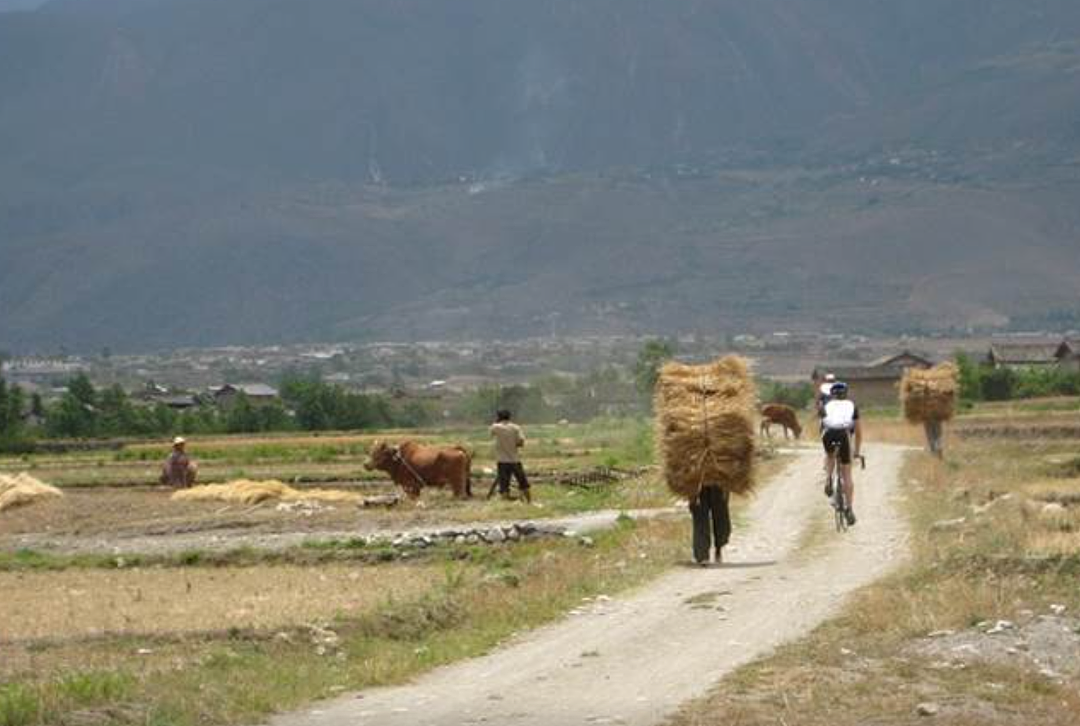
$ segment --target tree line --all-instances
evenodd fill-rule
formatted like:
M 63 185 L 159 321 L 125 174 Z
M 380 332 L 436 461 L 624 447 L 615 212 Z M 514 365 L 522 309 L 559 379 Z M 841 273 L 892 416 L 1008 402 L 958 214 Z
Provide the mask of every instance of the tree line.
M 1067 370 L 1054 366 L 1015 369 L 994 367 L 974 361 L 970 356 L 961 353 L 956 356 L 962 399 L 969 402 L 988 401 L 1003 401 L 1054 396 L 1080 396 L 1080 372 Z
M 290 375 L 280 382 L 280 400 L 254 402 L 241 392 L 226 406 L 201 406 L 179 411 L 159 402 L 143 403 L 134 400 L 118 385 L 97 389 L 85 374 L 73 376 L 60 398 L 45 405 L 38 394 L 29 395 L 0 377 L 0 451 L 24 451 L 32 449 L 34 438 L 74 439 L 295 431 L 406 429 L 442 424 L 478 425 L 489 422 L 497 409 L 509 409 L 522 422 L 588 421 L 598 417 L 648 416 L 659 367 L 677 353 L 673 342 L 652 340 L 641 349 L 636 364 L 629 369 L 603 367 L 583 376 L 547 376 L 526 384 L 482 387 L 464 393 L 432 397 L 362 393 L 312 377 Z M 1054 368 L 1021 370 L 995 369 L 958 354 L 962 398 L 966 401 L 994 401 L 1057 395 L 1080 395 L 1080 373 Z M 809 383 L 787 385 L 764 379 L 758 381 L 762 403 L 786 403 L 797 409 L 805 409 L 815 394 Z

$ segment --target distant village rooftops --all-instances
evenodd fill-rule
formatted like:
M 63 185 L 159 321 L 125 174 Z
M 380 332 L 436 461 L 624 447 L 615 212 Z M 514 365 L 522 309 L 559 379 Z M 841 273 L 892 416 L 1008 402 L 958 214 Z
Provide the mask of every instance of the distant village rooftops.
M 885 356 L 870 362 L 867 366 L 873 368 L 891 366 L 899 366 L 903 368 L 916 366 L 929 367 L 934 364 L 933 360 L 928 356 L 908 350 L 902 352 Z
M 1005 342 L 1003 343 L 993 343 L 990 347 L 988 355 L 988 362 L 995 367 L 1011 366 L 1052 365 L 1058 363 L 1058 354 L 1061 344 L 1055 344 L 1032 342 Z
M 813 370 L 812 379 L 819 382 L 829 373 L 834 374 L 838 380 L 851 384 L 852 397 L 861 403 L 871 405 L 887 405 L 896 401 L 897 387 L 907 368 L 930 368 L 934 362 L 925 356 L 905 350 L 898 353 L 888 355 L 864 365 L 819 365 Z
M 230 396 L 242 393 L 251 398 L 276 398 L 279 394 L 277 390 L 271 386 L 260 383 L 248 383 L 246 384 L 226 384 L 212 389 L 212 393 L 217 397 Z

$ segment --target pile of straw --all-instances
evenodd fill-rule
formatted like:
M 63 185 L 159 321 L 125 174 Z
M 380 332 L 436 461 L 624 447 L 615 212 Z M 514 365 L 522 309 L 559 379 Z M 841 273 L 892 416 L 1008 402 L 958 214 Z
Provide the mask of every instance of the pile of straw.
M 38 502 L 46 499 L 63 497 L 63 493 L 55 487 L 48 485 L 25 473 L 21 473 L 14 476 L 0 474 L 0 512 L 9 509 Z
M 297 490 L 277 480 L 258 481 L 246 480 L 237 480 L 222 484 L 206 485 L 177 491 L 170 497 L 174 501 L 218 501 L 235 504 L 252 505 L 271 500 L 278 500 L 286 502 L 313 501 L 344 503 L 358 503 L 362 501 L 361 494 L 335 490 L 314 489 L 306 490 Z
M 900 396 L 906 420 L 913 423 L 940 422 L 951 420 L 955 414 L 959 388 L 957 367 L 951 363 L 944 363 L 929 369 L 918 369 L 910 368 L 905 371 L 900 387 Z
M 661 369 L 655 392 L 656 438 L 668 486 L 676 495 L 695 500 L 704 486 L 715 486 L 737 494 L 748 493 L 754 486 L 756 391 L 746 361 L 737 357 L 726 357 L 711 364 L 698 366 L 668 363 Z

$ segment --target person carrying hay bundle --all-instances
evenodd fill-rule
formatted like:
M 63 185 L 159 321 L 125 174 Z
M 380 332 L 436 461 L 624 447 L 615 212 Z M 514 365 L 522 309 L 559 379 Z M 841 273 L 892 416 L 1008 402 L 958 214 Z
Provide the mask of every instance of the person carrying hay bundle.
M 693 552 L 695 562 L 702 565 L 709 563 L 711 539 L 717 564 L 722 561 L 722 550 L 728 543 L 731 533 L 729 495 L 750 493 L 755 485 L 754 473 L 756 392 L 746 361 L 737 357 L 727 357 L 711 364 L 696 366 L 668 362 L 660 371 L 655 392 L 656 434 L 664 474 L 670 491 L 687 500 L 693 520 Z
M 905 418 L 911 423 L 923 425 L 929 451 L 936 456 L 943 457 L 943 424 L 954 417 L 959 386 L 957 367 L 951 363 L 945 363 L 929 369 L 906 369 L 900 387 L 900 396 Z

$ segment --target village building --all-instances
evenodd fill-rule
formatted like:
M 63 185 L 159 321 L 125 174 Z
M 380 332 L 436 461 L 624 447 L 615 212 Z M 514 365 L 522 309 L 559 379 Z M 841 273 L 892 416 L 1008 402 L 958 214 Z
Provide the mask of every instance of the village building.
M 1058 365 L 1059 361 L 1057 355 L 1059 351 L 1059 345 L 1041 342 L 1003 342 L 991 344 L 987 357 L 987 364 L 996 369 L 1007 369 L 1018 370 L 1049 367 Z
M 1076 373 L 1080 373 L 1080 338 L 1067 338 L 1061 342 L 1055 354 L 1059 367 L 1066 371 Z
M 155 401 L 173 410 L 182 411 L 196 408 L 200 405 L 200 401 L 196 396 L 189 394 L 178 394 L 160 397 Z
M 252 405 L 262 405 L 277 401 L 279 397 L 278 391 L 271 386 L 259 383 L 251 383 L 247 384 L 227 384 L 211 389 L 215 404 L 222 408 L 228 408 L 234 404 L 240 394 L 244 394 Z
M 898 397 L 899 385 L 905 370 L 909 368 L 930 368 L 934 362 L 926 356 L 905 350 L 899 353 L 884 357 L 863 365 L 844 365 L 836 366 L 820 365 L 813 370 L 812 377 L 815 385 L 820 385 L 827 374 L 832 373 L 838 380 L 849 384 L 849 396 L 861 406 L 884 406 L 896 404 Z

